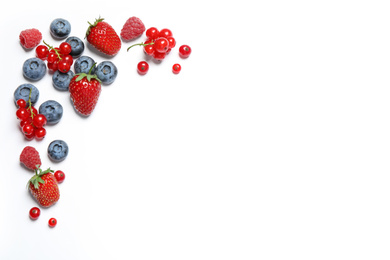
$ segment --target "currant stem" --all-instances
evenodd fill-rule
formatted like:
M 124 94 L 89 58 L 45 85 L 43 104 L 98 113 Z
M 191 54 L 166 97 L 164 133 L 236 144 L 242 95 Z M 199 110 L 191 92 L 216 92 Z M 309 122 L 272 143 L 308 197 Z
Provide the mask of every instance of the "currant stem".
M 62 58 L 60 54 L 57 49 L 56 49 L 52 46 L 48 44 L 43 40 L 43 42 L 49 49 L 49 51 L 53 49 L 57 56 L 59 60 L 62 60 Z
M 142 46 L 153 45 L 154 43 L 155 42 L 151 42 L 146 44 L 144 43 L 140 43 L 134 44 L 129 47 L 128 47 L 127 51 L 129 51 L 129 49 L 135 46 Z

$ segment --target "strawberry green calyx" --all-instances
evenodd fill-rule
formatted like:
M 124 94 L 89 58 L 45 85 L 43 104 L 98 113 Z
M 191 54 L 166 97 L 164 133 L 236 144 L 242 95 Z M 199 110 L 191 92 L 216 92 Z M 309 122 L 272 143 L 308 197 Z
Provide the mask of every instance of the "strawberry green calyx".
M 43 170 L 39 168 L 35 170 L 35 175 L 28 181 L 27 186 L 28 187 L 30 183 L 34 186 L 35 189 L 39 189 L 39 183 L 40 183 L 44 184 L 45 182 L 41 177 L 46 174 L 55 172 L 49 168 L 47 170 L 43 171 L 41 171 Z
M 94 24 L 91 24 L 88 20 L 88 24 L 90 25 L 87 30 L 86 32 L 86 36 L 85 36 L 86 38 L 89 34 L 92 28 L 96 26 L 98 23 L 103 21 L 104 19 L 105 18 L 101 18 L 100 15 L 98 19 L 95 19 L 95 20 Z
M 88 73 L 89 74 L 83 73 L 78 73 L 74 75 L 78 77 L 75 80 L 75 82 L 77 82 L 85 78 L 88 78 L 86 79 L 90 82 L 93 79 L 97 80 L 97 82 L 98 80 L 100 84 L 101 82 L 101 81 L 97 76 L 96 74 L 91 74 L 92 69 L 95 67 L 96 63 L 94 63 L 91 67 Z

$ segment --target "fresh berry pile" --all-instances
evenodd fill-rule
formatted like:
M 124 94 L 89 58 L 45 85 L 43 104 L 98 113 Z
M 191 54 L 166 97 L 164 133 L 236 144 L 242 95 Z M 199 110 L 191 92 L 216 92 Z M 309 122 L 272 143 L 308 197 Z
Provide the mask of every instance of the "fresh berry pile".
M 70 69 L 73 63 L 73 58 L 70 54 L 72 50 L 71 45 L 67 42 L 62 42 L 57 49 L 43 41 L 45 45 L 40 45 L 35 49 L 36 53 L 36 57 L 44 61 L 46 60 L 48 69 L 54 72 L 58 70 L 63 73 L 67 73 Z
M 140 75 L 145 75 L 149 70 L 149 64 L 146 60 L 151 58 L 158 61 L 164 60 L 176 45 L 176 41 L 171 30 L 166 28 L 159 31 L 156 27 L 150 27 L 146 30 L 144 23 L 139 18 L 132 16 L 125 21 L 119 36 L 111 25 L 99 17 L 94 23 L 88 22 L 89 26 L 84 37 L 70 36 L 72 26 L 68 20 L 61 18 L 54 19 L 49 26 L 51 36 L 56 40 L 61 40 L 59 46 L 55 47 L 42 40 L 42 33 L 37 29 L 29 29 L 21 31 L 19 38 L 21 46 L 27 50 L 35 50 L 35 57 L 30 57 L 24 62 L 22 67 L 23 75 L 27 80 L 36 82 L 43 78 L 48 72 L 52 74 L 52 82 L 55 89 L 59 91 L 68 93 L 71 103 L 78 114 L 85 117 L 91 115 L 97 105 L 102 89 L 102 84 L 109 85 L 116 80 L 118 73 L 118 68 L 112 61 L 104 60 L 98 63 L 95 58 L 83 54 L 86 43 L 97 50 L 105 57 L 112 57 L 118 54 L 122 46 L 122 42 L 128 42 L 140 37 L 145 33 L 146 38 L 144 42 L 131 45 L 127 50 L 135 46 L 143 46 L 142 50 L 146 59 L 137 63 L 137 70 Z M 64 109 L 60 103 L 53 99 L 42 102 L 37 111 L 35 107 L 39 97 L 39 89 L 31 83 L 20 84 L 14 93 L 14 101 L 17 107 L 16 115 L 22 132 L 26 140 L 43 140 L 46 135 L 46 126 L 58 124 L 62 117 Z M 40 207 L 49 207 L 58 202 L 60 197 L 60 192 L 58 184 L 65 180 L 65 175 L 62 170 L 42 169 L 42 161 L 38 152 L 33 146 L 26 146 L 22 151 L 19 157 L 19 162 L 27 169 L 34 172 L 27 185 L 29 191 Z M 68 155 L 70 149 L 65 141 L 58 139 L 50 142 L 47 151 L 49 159 L 56 163 L 63 161 Z M 192 49 L 187 45 L 181 45 L 178 51 L 180 58 L 189 58 Z M 29 211 L 29 215 L 32 220 L 36 220 L 42 215 L 39 207 L 32 207 Z M 179 74 L 181 70 L 181 65 L 175 62 L 171 69 L 174 74 Z M 50 218 L 47 223 L 51 227 L 55 227 L 57 223 L 57 218 Z

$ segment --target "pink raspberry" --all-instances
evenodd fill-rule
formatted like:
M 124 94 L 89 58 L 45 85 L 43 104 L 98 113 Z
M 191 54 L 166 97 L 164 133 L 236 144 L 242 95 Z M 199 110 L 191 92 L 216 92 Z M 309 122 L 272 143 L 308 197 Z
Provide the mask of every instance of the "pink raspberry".
M 123 27 L 121 31 L 121 35 L 122 39 L 128 41 L 136 38 L 142 35 L 145 30 L 145 27 L 143 23 L 139 18 L 135 17 L 130 17 L 126 22 Z
M 42 35 L 40 31 L 37 29 L 33 29 L 35 28 L 31 29 L 27 29 L 21 32 L 19 36 L 20 42 L 23 47 L 27 49 L 31 49 L 35 47 L 39 44 L 42 39 Z

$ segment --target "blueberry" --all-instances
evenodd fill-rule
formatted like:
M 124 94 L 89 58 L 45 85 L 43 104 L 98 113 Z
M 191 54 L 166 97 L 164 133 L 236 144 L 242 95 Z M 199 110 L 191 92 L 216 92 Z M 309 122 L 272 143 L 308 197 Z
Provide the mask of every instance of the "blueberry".
M 91 57 L 87 56 L 80 56 L 74 63 L 74 69 L 76 73 L 86 73 L 88 74 L 91 68 L 95 63 L 95 62 Z M 94 67 L 91 72 L 91 74 L 94 74 L 96 69 L 96 67 Z
M 48 147 L 48 155 L 51 160 L 58 162 L 64 160 L 67 156 L 69 151 L 68 146 L 66 142 L 62 140 L 55 140 L 51 142 Z
M 23 84 L 18 87 L 14 92 L 14 100 L 16 105 L 17 100 L 22 99 L 24 99 L 28 103 L 30 92 L 31 89 L 31 98 L 30 100 L 32 105 L 35 105 L 39 97 L 39 91 L 34 85 L 27 83 L 28 84 Z
M 69 84 L 74 75 L 73 71 L 69 70 L 67 73 L 63 73 L 58 70 L 56 71 L 55 71 L 52 77 L 53 85 L 57 90 L 66 91 L 69 89 Z
M 73 36 L 72 36 L 68 38 L 67 37 L 66 42 L 70 44 L 72 48 L 72 50 L 70 54 L 73 57 L 79 57 L 83 52 L 85 47 L 83 42 L 80 38 Z
M 115 81 L 116 78 L 118 73 L 117 67 L 110 61 L 104 61 L 100 63 L 99 63 L 97 67 L 95 72 L 98 78 L 105 84 L 110 84 Z
M 23 65 L 23 75 L 28 79 L 35 81 L 42 79 L 46 72 L 46 64 L 41 59 L 37 58 L 33 57 L 35 58 L 30 58 L 25 61 Z
M 71 26 L 69 22 L 66 20 L 61 18 L 57 18 L 52 21 L 50 25 L 50 31 L 52 36 L 57 39 L 63 39 L 69 36 L 71 30 Z
M 41 104 L 39 108 L 39 113 L 45 115 L 47 122 L 48 125 L 52 125 L 58 123 L 62 117 L 63 113 L 63 108 L 61 104 L 56 101 L 52 100 L 48 100 Z

